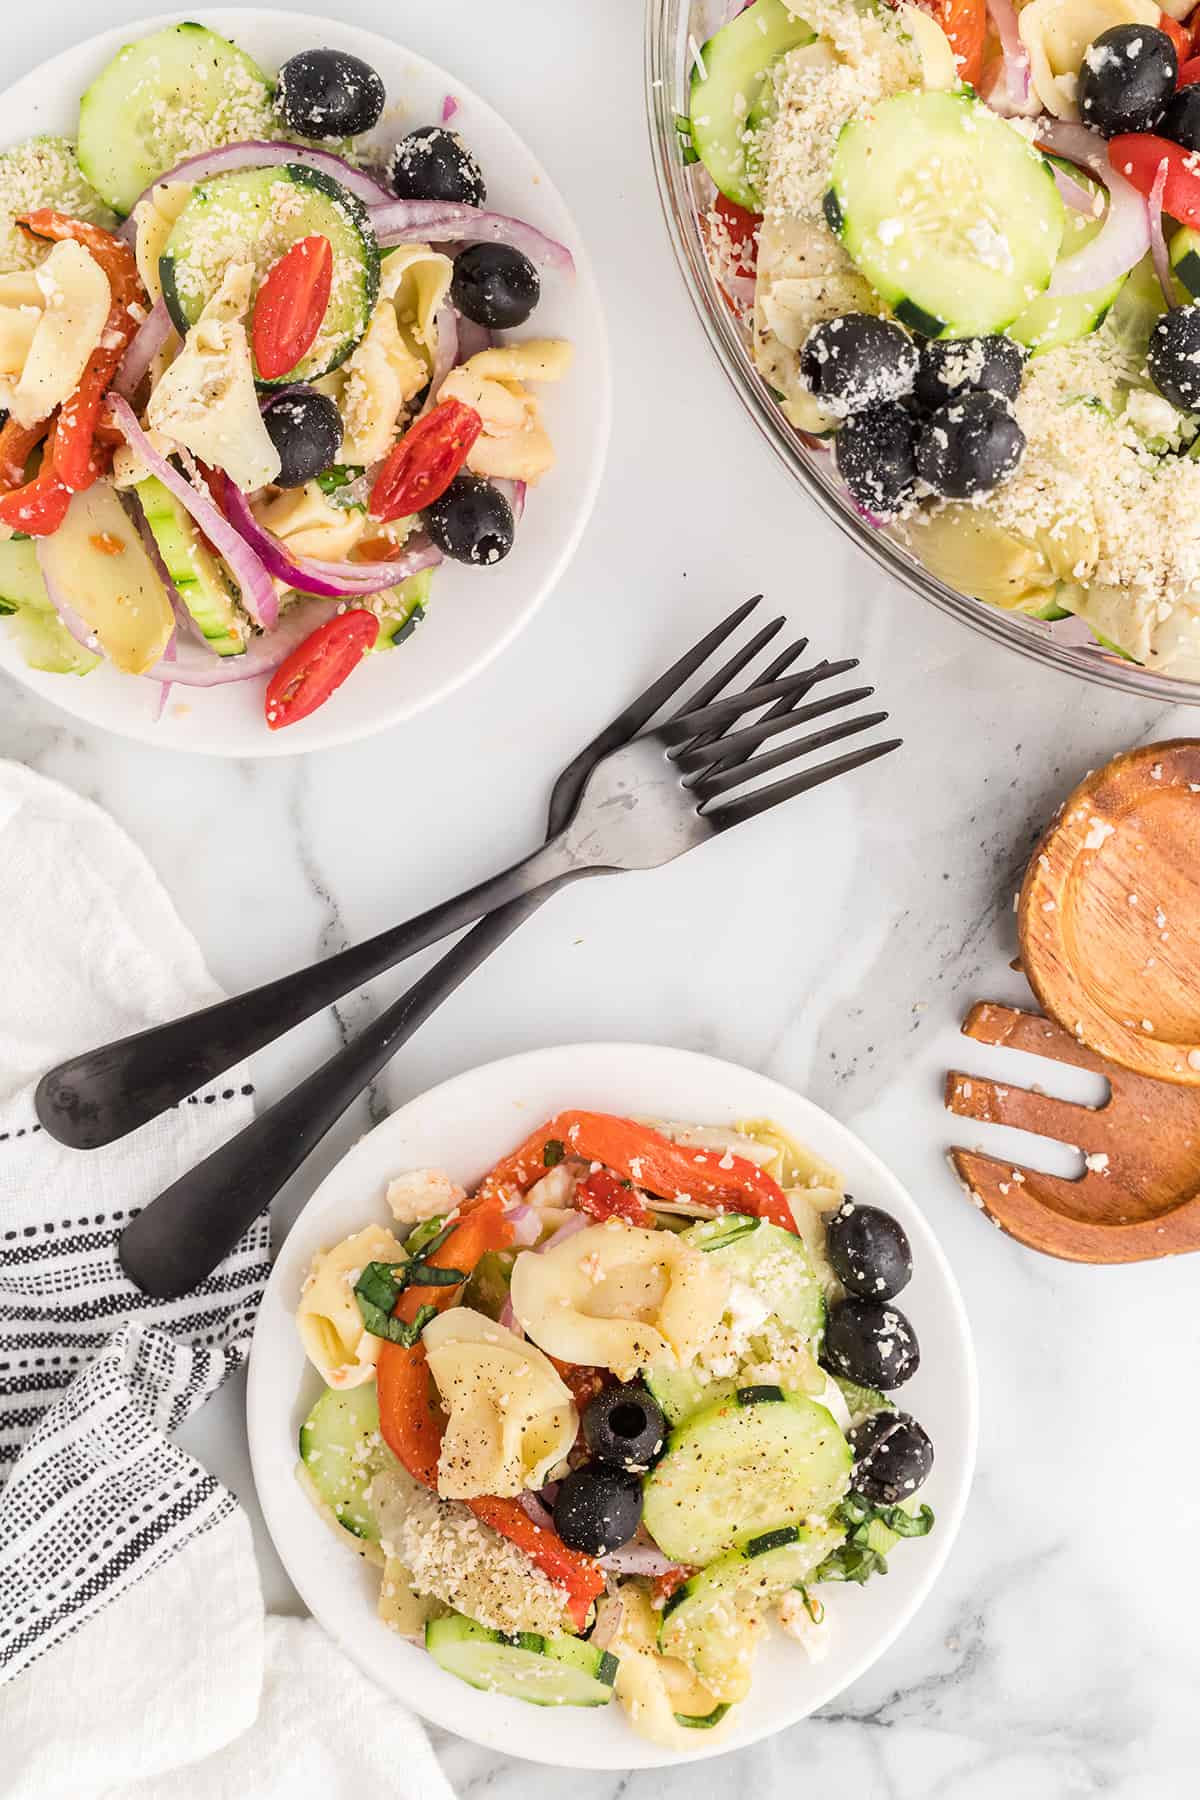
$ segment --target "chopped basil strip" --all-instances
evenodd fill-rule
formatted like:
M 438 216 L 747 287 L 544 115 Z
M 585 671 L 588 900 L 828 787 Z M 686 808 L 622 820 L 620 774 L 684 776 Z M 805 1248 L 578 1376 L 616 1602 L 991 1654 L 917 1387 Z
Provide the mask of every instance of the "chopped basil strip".
M 439 1241 L 439 1235 L 443 1233 L 446 1225 L 445 1216 L 438 1216 L 421 1223 L 414 1227 L 405 1240 L 405 1247 L 410 1256 L 417 1256 L 436 1247 Z M 445 1241 L 443 1236 L 440 1241 Z
M 458 1269 L 432 1266 L 422 1261 L 412 1261 L 408 1266 L 408 1279 L 405 1286 L 448 1286 L 462 1284 L 467 1278 L 467 1272 Z
M 543 1165 L 548 1168 L 556 1166 L 565 1158 L 565 1147 L 562 1141 L 557 1139 L 548 1139 L 543 1150 Z

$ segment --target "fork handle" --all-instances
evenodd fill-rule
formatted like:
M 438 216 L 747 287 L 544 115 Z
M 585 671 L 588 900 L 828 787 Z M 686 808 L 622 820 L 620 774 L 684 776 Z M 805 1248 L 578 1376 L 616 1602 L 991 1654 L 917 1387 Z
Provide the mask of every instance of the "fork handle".
M 294 1089 L 152 1200 L 124 1230 L 119 1247 L 120 1263 L 136 1285 L 149 1296 L 168 1299 L 189 1292 L 209 1276 L 367 1084 L 437 1008 L 541 903 L 541 895 L 518 900 L 485 918 L 369 1026 Z
M 363 943 L 241 995 L 89 1051 L 57 1066 L 41 1078 L 36 1095 L 36 1111 L 43 1128 L 58 1141 L 76 1149 L 94 1149 L 120 1138 L 183 1099 L 314 1014 L 406 958 L 486 914 L 537 891 L 547 897 L 560 885 L 590 871 L 573 864 L 556 838 L 509 869 Z

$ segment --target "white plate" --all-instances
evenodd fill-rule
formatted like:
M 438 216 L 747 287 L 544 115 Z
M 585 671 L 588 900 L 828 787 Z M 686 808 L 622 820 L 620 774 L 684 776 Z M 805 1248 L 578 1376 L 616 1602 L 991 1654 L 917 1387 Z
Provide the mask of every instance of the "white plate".
M 272 75 L 289 54 L 313 45 L 331 45 L 362 57 L 378 70 L 388 90 L 388 108 L 374 137 L 390 142 L 418 124 L 437 123 L 448 93 L 460 102 L 453 123 L 478 155 L 488 183 L 488 207 L 524 218 L 569 246 L 577 263 L 577 279 L 547 272 L 540 306 L 519 336 L 567 336 L 577 349 L 569 379 L 538 390 L 559 461 L 531 496 L 512 553 L 495 569 L 475 570 L 448 562 L 435 572 L 432 602 L 425 620 L 406 644 L 371 659 L 312 717 L 278 733 L 268 730 L 263 715 L 264 680 L 211 690 L 175 688 L 159 722 L 157 684 L 100 667 L 83 679 L 29 671 L 9 634 L 0 628 L 0 666 L 64 710 L 91 723 L 160 747 L 227 756 L 289 755 L 359 739 L 417 714 L 478 672 L 512 640 L 561 577 L 592 511 L 607 446 L 611 408 L 607 339 L 597 289 L 576 227 L 552 181 L 513 129 L 461 81 L 387 38 L 334 20 L 285 11 L 219 8 L 187 14 L 238 42 Z M 42 131 L 76 137 L 79 97 L 121 45 L 179 18 L 172 13 L 99 34 L 35 69 L 0 95 L 3 145 Z
M 441 1165 L 469 1186 L 539 1123 L 568 1106 L 720 1124 L 749 1116 L 770 1116 L 842 1171 L 851 1192 L 894 1213 L 909 1232 L 915 1273 L 902 1301 L 923 1346 L 923 1362 L 901 1398 L 929 1431 L 936 1447 L 936 1462 L 923 1494 L 938 1516 L 932 1535 L 898 1545 L 886 1579 L 824 1590 L 832 1623 L 828 1660 L 812 1665 L 797 1645 L 775 1632 L 758 1657 L 753 1691 L 732 1734 L 713 1744 L 697 1732 L 696 1759 L 751 1744 L 803 1718 L 835 1697 L 885 1650 L 917 1611 L 951 1550 L 963 1514 L 976 1451 L 976 1374 L 968 1325 L 955 1279 L 927 1221 L 898 1181 L 852 1133 L 811 1103 L 764 1076 L 706 1056 L 659 1046 L 586 1044 L 527 1053 L 473 1070 L 415 1099 L 362 1139 L 322 1183 L 288 1236 L 273 1271 L 255 1330 L 249 1374 L 249 1440 L 259 1499 L 278 1552 L 310 1610 L 351 1657 L 379 1684 L 434 1723 L 488 1747 L 558 1766 L 588 1769 L 649 1767 L 685 1759 L 636 1736 L 617 1702 L 603 1709 L 541 1709 L 469 1688 L 385 1628 L 374 1616 L 380 1573 L 340 1546 L 294 1480 L 298 1428 L 322 1386 L 302 1354 L 292 1315 L 310 1257 L 370 1221 L 389 1221 L 383 1195 L 389 1177 L 413 1166 Z

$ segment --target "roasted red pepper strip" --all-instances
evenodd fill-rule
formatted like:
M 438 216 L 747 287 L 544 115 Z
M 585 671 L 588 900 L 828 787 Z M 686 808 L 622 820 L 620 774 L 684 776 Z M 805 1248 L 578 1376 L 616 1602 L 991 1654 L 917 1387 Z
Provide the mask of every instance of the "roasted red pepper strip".
M 1130 133 L 1113 136 L 1108 147 L 1112 167 L 1127 178 L 1136 189 L 1148 198 L 1152 191 L 1159 165 L 1165 161 L 1167 168 L 1161 209 L 1174 220 L 1191 225 L 1200 225 L 1200 174 L 1196 173 L 1197 154 L 1167 139 L 1151 133 Z
M 1177 80 L 1177 88 L 1183 88 L 1197 83 L 1200 79 L 1200 55 L 1191 55 L 1187 60 L 1182 61 Z
M 415 1480 L 436 1491 L 438 1459 L 443 1429 L 441 1415 L 422 1344 L 410 1348 L 389 1341 L 383 1343 L 376 1371 L 381 1435 Z M 590 1608 L 604 1587 L 604 1576 L 592 1560 L 568 1549 L 553 1532 L 534 1523 L 515 1499 L 483 1497 L 465 1503 L 479 1519 L 515 1543 L 548 1578 L 567 1592 L 567 1612 L 579 1631 L 585 1628 Z M 467 1204 L 454 1231 L 427 1259 L 432 1266 L 458 1269 L 469 1275 L 485 1251 L 510 1248 L 514 1233 L 498 1194 Z M 411 1322 L 424 1304 L 444 1311 L 457 1297 L 460 1289 L 450 1286 L 405 1289 L 397 1301 L 394 1315 Z
M 609 1170 L 601 1168 L 592 1172 L 575 1188 L 575 1205 L 598 1220 L 618 1217 L 635 1226 L 646 1227 L 652 1223 L 652 1216 L 642 1201 L 637 1190 L 627 1178 L 623 1180 Z
M 682 1195 L 721 1210 L 754 1214 L 794 1233 L 796 1227 L 783 1189 L 757 1165 L 746 1159 L 678 1145 L 646 1126 L 607 1114 L 570 1112 L 557 1115 L 493 1170 L 481 1188 L 480 1193 L 528 1188 L 545 1173 L 546 1145 L 559 1144 L 565 1154 L 598 1163 L 633 1182 L 638 1187 L 666 1200 Z
M 70 503 L 71 493 L 58 477 L 53 464 L 51 446 L 43 460 L 42 467 L 33 480 L 0 497 L 0 522 L 13 530 L 35 537 L 52 535 L 62 524 Z
M 50 430 L 50 420 L 46 419 L 31 427 L 23 426 L 10 416 L 0 428 L 0 488 L 6 492 L 24 485 L 26 465 L 32 452 Z
M 39 480 L 52 478 L 69 494 L 87 489 L 97 478 L 103 465 L 95 452 L 95 438 L 102 402 L 144 312 L 145 297 L 133 252 L 115 236 L 94 225 L 48 209 L 20 215 L 17 222 L 34 237 L 78 241 L 106 273 L 110 288 L 110 309 L 99 344 L 88 359 L 76 389 L 59 410 Z M 32 535 L 44 535 L 57 528 L 56 523 L 41 529 L 25 525 Z
M 960 80 L 978 88 L 982 73 L 988 23 L 988 16 L 985 0 L 914 0 L 920 8 L 933 16 L 941 27 L 952 47 Z M 889 0 L 889 5 L 898 6 L 902 0 Z
M 440 498 L 460 471 L 482 429 L 482 418 L 474 408 L 451 398 L 440 403 L 408 430 L 386 459 L 373 487 L 369 509 L 372 517 L 385 522 L 414 514 Z

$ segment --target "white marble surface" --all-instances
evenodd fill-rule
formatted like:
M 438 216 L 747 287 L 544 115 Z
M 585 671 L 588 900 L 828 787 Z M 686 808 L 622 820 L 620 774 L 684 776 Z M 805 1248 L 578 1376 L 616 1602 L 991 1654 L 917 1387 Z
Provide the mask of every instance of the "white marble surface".
M 1126 745 L 1194 730 L 1193 717 L 1038 671 L 890 587 L 793 493 L 714 367 L 677 278 L 652 187 L 641 104 L 641 10 L 637 0 L 461 0 L 404 9 L 375 0 L 346 0 L 347 14 L 455 68 L 516 123 L 557 177 L 591 244 L 609 312 L 617 382 L 610 474 L 582 549 L 558 596 L 494 668 L 430 716 L 363 745 L 290 762 L 225 764 L 154 751 L 88 733 L 6 681 L 0 696 L 0 750 L 104 803 L 147 850 L 228 989 L 260 981 L 421 907 L 522 851 L 539 832 L 551 776 L 599 722 L 733 601 L 757 587 L 828 655 L 856 653 L 907 741 L 903 754 L 657 874 L 583 885 L 548 908 L 438 1015 L 312 1159 L 279 1208 L 280 1232 L 322 1173 L 390 1105 L 462 1067 L 527 1046 L 603 1036 L 641 1038 L 716 1051 L 790 1082 L 860 1131 L 925 1204 L 955 1263 L 977 1335 L 983 1398 L 982 1456 L 968 1520 L 940 1588 L 903 1640 L 833 1708 L 756 1750 L 664 1776 L 565 1776 L 440 1738 L 446 1765 L 463 1795 L 598 1800 L 817 1793 L 885 1800 L 1165 1799 L 1197 1792 L 1197 1454 L 1190 1416 L 1198 1343 L 1194 1269 L 1185 1262 L 1107 1271 L 1058 1265 L 1021 1251 L 965 1204 L 943 1161 L 950 1134 L 939 1096 L 947 1061 L 996 1068 L 956 1039 L 960 1017 L 974 997 L 1018 997 L 1010 897 L 1035 831 L 1084 770 Z M 271 1099 L 398 988 L 395 978 L 289 1038 L 256 1068 L 261 1097 Z M 58 0 L 5 32 L 5 80 L 101 23 L 86 0 Z M 238 1391 L 228 1392 L 193 1428 L 189 1439 L 255 1512 Z M 263 1574 L 273 1604 L 298 1604 L 260 1531 Z M 132 21 L 147 7 L 109 0 L 102 22 Z

